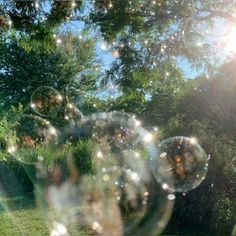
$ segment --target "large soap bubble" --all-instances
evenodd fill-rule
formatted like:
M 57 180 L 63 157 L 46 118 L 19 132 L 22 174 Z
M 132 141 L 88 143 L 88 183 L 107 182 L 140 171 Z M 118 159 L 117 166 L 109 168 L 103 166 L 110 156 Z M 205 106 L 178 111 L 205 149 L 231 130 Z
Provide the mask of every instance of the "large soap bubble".
M 166 171 L 172 174 L 174 182 L 174 185 L 168 184 L 172 191 L 179 192 L 183 192 L 191 190 L 199 186 L 206 176 L 208 169 L 208 157 L 205 152 L 197 142 L 196 138 L 178 137 L 174 137 L 165 140 L 161 142 L 158 146 L 159 156 L 162 159 L 167 160 L 168 164 Z M 159 180 L 161 180 L 160 175 L 158 175 Z
M 142 128 L 140 122 L 133 117 L 124 113 L 113 112 L 94 114 L 77 122 L 76 126 L 65 127 L 65 132 L 60 135 L 60 143 L 55 150 L 51 150 L 54 154 L 54 158 L 48 159 L 47 156 L 42 156 L 37 163 L 37 175 L 39 180 L 37 186 L 37 198 L 40 206 L 47 211 L 47 222 L 52 235 L 87 235 L 91 234 L 102 235 L 128 235 L 160 234 L 165 227 L 170 217 L 175 197 L 163 184 L 158 183 L 149 168 L 149 160 L 155 158 L 157 163 L 161 166 L 160 170 L 166 170 L 166 161 L 161 159 L 157 160 L 157 153 L 152 134 Z M 171 183 L 170 176 L 166 173 L 166 182 Z
M 18 160 L 24 163 L 32 164 L 37 162 L 37 157 L 36 153 L 40 150 L 43 151 L 50 143 L 56 144 L 57 140 L 58 132 L 50 123 L 50 122 L 37 116 L 31 115 L 23 115 L 17 122 L 15 126 L 15 130 L 16 136 L 10 140 L 9 140 L 8 144 L 7 151 L 14 156 Z

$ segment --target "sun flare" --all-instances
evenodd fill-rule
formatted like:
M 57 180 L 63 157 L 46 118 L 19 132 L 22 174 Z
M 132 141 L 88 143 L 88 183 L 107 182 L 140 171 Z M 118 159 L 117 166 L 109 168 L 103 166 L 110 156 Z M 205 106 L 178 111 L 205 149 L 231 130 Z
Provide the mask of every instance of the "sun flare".
M 236 25 L 234 26 L 233 26 L 230 32 L 227 37 L 226 44 L 226 49 L 227 51 L 232 53 L 236 53 Z

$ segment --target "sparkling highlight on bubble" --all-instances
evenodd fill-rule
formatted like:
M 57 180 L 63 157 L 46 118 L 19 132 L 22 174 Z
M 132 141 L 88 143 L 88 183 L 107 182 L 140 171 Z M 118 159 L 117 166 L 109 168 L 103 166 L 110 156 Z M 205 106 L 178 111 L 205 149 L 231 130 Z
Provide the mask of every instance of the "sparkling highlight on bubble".
M 148 143 L 152 141 L 153 139 L 153 135 L 150 133 L 146 133 L 143 140 L 144 140 L 144 142 Z

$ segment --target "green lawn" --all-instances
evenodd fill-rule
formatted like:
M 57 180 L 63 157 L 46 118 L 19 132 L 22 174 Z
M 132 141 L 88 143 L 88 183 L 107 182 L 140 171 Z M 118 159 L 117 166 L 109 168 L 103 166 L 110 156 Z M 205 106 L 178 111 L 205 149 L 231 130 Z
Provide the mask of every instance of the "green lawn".
M 13 235 L 20 236 L 18 235 L 27 236 L 40 236 L 49 235 L 47 228 L 43 222 L 42 217 L 43 211 L 38 209 L 34 206 L 32 198 L 28 197 L 6 198 L 1 197 L 0 200 L 0 235 L 3 236 L 15 236 Z
M 24 196 L 20 197 L 0 197 L 0 236 L 49 236 L 49 232 L 47 226 L 43 220 L 46 219 L 46 210 L 48 213 L 48 208 L 42 209 L 37 209 L 32 196 Z M 71 225 L 70 230 L 71 235 L 78 235 L 77 226 L 75 225 Z M 92 235 L 86 230 L 81 228 L 79 235 Z

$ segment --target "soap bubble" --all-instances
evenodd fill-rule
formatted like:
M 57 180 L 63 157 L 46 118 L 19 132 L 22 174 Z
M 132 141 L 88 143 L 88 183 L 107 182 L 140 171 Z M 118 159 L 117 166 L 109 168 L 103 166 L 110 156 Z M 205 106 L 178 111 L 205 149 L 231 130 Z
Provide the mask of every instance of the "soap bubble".
M 95 1 L 94 7 L 96 14 L 103 15 L 107 14 L 108 12 L 108 7 L 106 1 L 102 0 L 99 0 Z
M 8 153 L 12 154 L 18 160 L 24 163 L 28 163 L 32 164 L 37 162 L 36 150 L 43 149 L 51 143 L 56 143 L 58 132 L 50 123 L 50 122 L 44 119 L 37 116 L 31 115 L 23 115 L 17 122 L 15 126 L 15 130 L 16 136 L 10 140 L 9 140 L 7 149 Z
M 63 97 L 58 91 L 51 87 L 45 86 L 41 86 L 43 87 L 40 87 L 34 91 L 31 97 L 31 103 L 30 105 L 33 110 L 40 115 L 44 116 L 45 117 L 49 117 L 60 116 L 60 113 L 64 112 L 63 111 L 63 105 L 64 99 Z
M 236 172 L 236 157 L 234 157 L 231 162 L 231 166 L 233 171 Z
M 173 175 L 174 185 L 169 185 L 172 191 L 179 192 L 185 192 L 194 189 L 199 186 L 206 176 L 208 169 L 208 156 L 198 143 L 196 139 L 192 138 L 182 137 L 175 137 L 164 140 L 158 145 L 159 153 L 159 157 L 162 159 L 167 160 L 168 164 L 168 167 L 165 172 L 169 172 Z
M 71 103 L 67 103 L 65 107 L 65 112 L 64 119 L 70 121 L 80 120 L 83 116 L 83 114 Z
M 164 185 L 157 182 L 150 169 L 149 160 L 155 158 L 157 163 L 161 166 L 160 171 L 167 168 L 165 160 L 156 158 L 157 152 L 152 135 L 146 130 L 141 125 L 133 116 L 124 113 L 112 112 L 93 114 L 78 121 L 75 126 L 65 126 L 65 131 L 60 134 L 60 144 L 51 152 L 55 155 L 49 160 L 46 155 L 37 161 L 37 174 L 39 181 L 37 187 L 37 199 L 41 208 L 46 209 L 48 226 L 52 235 L 58 232 L 58 226 L 70 235 L 84 234 L 119 235 L 143 235 L 147 233 L 160 234 L 167 224 L 171 214 L 175 197 Z M 166 182 L 170 183 L 170 175 L 166 174 Z M 48 150 L 47 155 L 51 155 Z
M 54 124 L 61 126 L 74 122 L 81 119 L 83 116 L 81 112 L 74 106 L 74 104 L 68 102 L 66 98 L 65 98 L 56 90 L 50 87 L 44 86 L 35 90 L 31 97 L 31 101 L 30 105 L 33 110 L 38 114 L 41 116 L 46 117 Z

